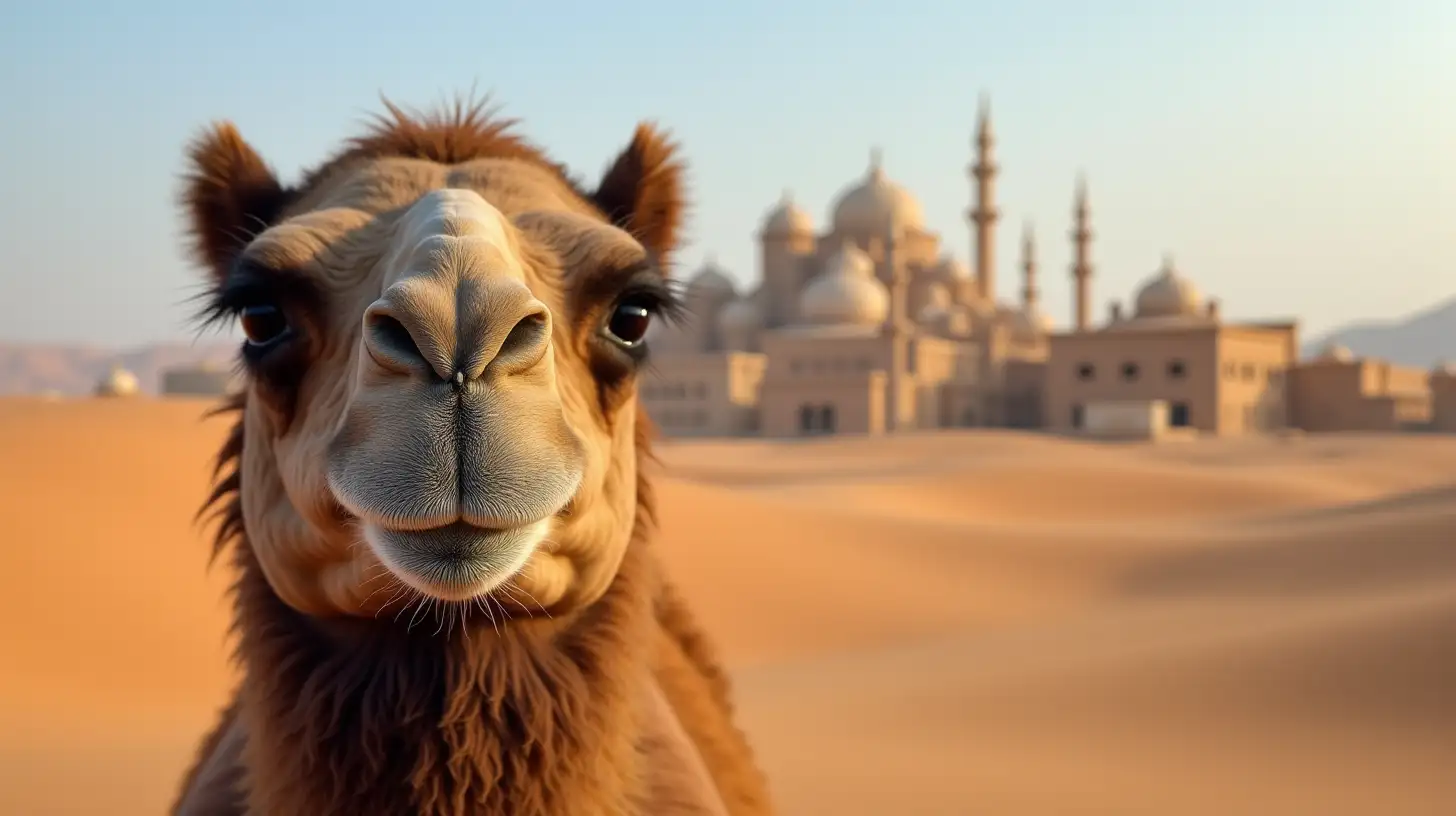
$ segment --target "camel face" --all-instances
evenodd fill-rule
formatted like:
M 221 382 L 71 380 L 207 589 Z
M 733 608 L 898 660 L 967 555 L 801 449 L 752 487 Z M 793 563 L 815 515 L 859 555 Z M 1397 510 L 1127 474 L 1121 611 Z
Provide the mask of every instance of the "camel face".
M 630 205 L 651 190 L 620 172 L 593 195 L 578 192 L 550 165 L 513 141 L 492 151 L 489 139 L 454 162 L 404 146 L 343 154 L 295 190 L 235 172 L 238 165 L 263 164 L 235 134 L 220 131 L 194 148 L 196 171 L 188 194 L 200 254 L 215 268 L 215 312 L 238 319 L 246 338 L 241 355 L 250 374 L 240 441 L 237 503 L 249 544 L 278 596 L 297 609 L 317 615 L 370 615 L 415 600 L 470 602 L 493 595 L 525 610 L 563 611 L 590 603 L 608 587 L 628 543 L 636 497 L 636 375 L 646 358 L 646 328 L 674 303 L 662 268 L 672 240 Z M 219 233 L 199 199 L 227 195 L 223 215 L 252 218 Z M 281 202 L 273 214 L 245 212 L 271 189 Z M 435 127 L 478 129 L 481 121 L 435 122 Z M 235 177 L 218 180 L 217 164 L 231 165 Z M 229 246 L 226 234 L 250 236 Z
M 568 422 L 556 384 L 551 310 L 531 288 L 555 293 L 540 274 L 528 269 L 505 216 L 472 189 L 444 188 L 423 194 L 394 224 L 376 269 L 382 293 L 362 313 L 356 378 L 340 426 L 327 451 L 327 482 L 335 500 L 358 521 L 365 543 L 392 574 L 423 594 L 444 600 L 467 600 L 489 591 L 520 571 L 582 483 L 584 442 Z

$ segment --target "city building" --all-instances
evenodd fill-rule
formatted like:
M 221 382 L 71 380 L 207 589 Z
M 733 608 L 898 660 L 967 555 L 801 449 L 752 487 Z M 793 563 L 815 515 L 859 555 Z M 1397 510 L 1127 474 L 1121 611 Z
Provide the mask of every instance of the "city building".
M 1290 394 L 1296 426 L 1307 431 L 1391 431 L 1424 428 L 1432 422 L 1433 393 L 1440 380 L 1422 368 L 1398 365 L 1387 361 L 1358 357 L 1341 346 L 1329 346 L 1313 359 L 1302 363 L 1290 372 Z
M 1169 258 L 1135 291 L 1127 309 L 1114 300 L 1103 324 L 1092 322 L 1091 212 L 1086 183 L 1077 179 L 1072 212 L 1072 322 L 1058 332 L 1040 309 L 1035 237 L 1027 224 L 1020 243 L 1022 285 L 1018 304 L 1002 301 L 995 278 L 998 168 L 989 110 L 983 99 L 973 140 L 972 201 L 965 214 L 972 238 L 973 271 L 955 260 L 925 223 L 918 199 L 888 177 L 875 150 L 865 176 L 839 193 L 822 231 L 787 192 L 765 217 L 758 232 L 761 282 L 746 293 L 711 258 L 687 281 L 685 320 L 654 324 L 649 334 L 653 364 L 640 392 L 649 414 L 664 433 L 675 436 L 801 436 L 962 427 L 1014 427 L 1110 438 L 1252 434 L 1297 429 L 1310 431 L 1436 429 L 1456 431 L 1456 369 L 1418 370 L 1331 349 L 1311 360 L 1301 361 L 1295 320 L 1227 320 L 1215 298 L 1206 298 Z
M 161 390 L 164 395 L 175 396 L 219 396 L 226 393 L 234 387 L 235 376 L 232 370 L 225 366 L 209 362 L 204 362 L 196 364 L 178 367 L 163 371 L 161 377 Z
M 1429 375 L 1428 384 L 1432 398 L 1431 419 L 1430 426 L 1432 430 L 1449 433 L 1456 433 L 1456 366 L 1449 363 L 1443 363 L 1436 366 Z
M 1130 315 L 1114 300 L 1106 323 L 1099 327 L 1085 326 L 1052 335 L 1045 379 L 1047 429 L 1075 433 L 1084 429 L 1089 406 L 1099 403 L 1165 404 L 1168 428 L 1223 435 L 1277 430 L 1291 426 L 1288 375 L 1298 360 L 1297 324 L 1292 321 L 1264 322 L 1232 322 L 1222 319 L 1217 300 L 1205 300 L 1193 282 L 1179 273 L 1168 257 L 1161 268 L 1137 290 Z
M 662 430 L 672 435 L 744 435 L 789 436 L 989 425 L 1042 425 L 1039 389 L 1050 324 L 1037 303 L 1035 250 L 1029 229 L 1023 243 L 1024 284 L 1019 305 L 1000 301 L 995 281 L 995 227 L 1000 217 L 995 198 L 994 136 L 988 107 L 983 103 L 974 139 L 976 158 L 969 171 L 976 197 L 966 215 L 973 232 L 974 274 L 945 251 L 939 236 L 925 227 L 922 208 L 913 195 L 888 177 L 876 150 L 864 177 L 837 196 L 827 227 L 817 233 L 811 217 L 786 193 L 764 219 L 759 234 L 762 279 L 758 287 L 743 294 L 711 259 L 688 282 L 685 295 L 688 316 L 678 324 L 655 324 L 652 335 L 653 372 L 641 389 L 646 408 Z

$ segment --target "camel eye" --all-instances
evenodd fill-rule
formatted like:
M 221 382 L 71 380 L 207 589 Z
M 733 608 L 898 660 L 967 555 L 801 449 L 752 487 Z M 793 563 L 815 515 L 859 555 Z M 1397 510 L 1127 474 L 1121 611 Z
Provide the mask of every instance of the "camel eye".
M 626 299 L 617 304 L 610 315 L 604 328 L 609 338 L 626 347 L 633 348 L 641 344 L 645 337 L 651 322 L 652 310 L 646 303 L 638 299 Z
M 239 313 L 239 322 L 249 344 L 260 347 L 269 345 L 279 340 L 288 332 L 289 324 L 282 311 L 276 306 L 265 304 L 245 307 Z

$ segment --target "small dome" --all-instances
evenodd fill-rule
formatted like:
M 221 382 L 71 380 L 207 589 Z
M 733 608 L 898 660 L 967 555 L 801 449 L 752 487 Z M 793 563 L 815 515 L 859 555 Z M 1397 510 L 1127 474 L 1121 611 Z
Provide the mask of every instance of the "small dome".
M 812 234 L 814 228 L 811 216 L 793 201 L 791 193 L 785 190 L 778 204 L 766 215 L 762 228 L 763 237 L 782 237 L 806 234 Z
M 966 280 L 971 279 L 971 273 L 969 268 L 953 256 L 947 255 L 937 261 L 933 271 L 937 279 L 943 281 Z
M 97 385 L 95 391 L 96 395 L 117 397 L 132 396 L 140 392 L 140 384 L 138 378 L 131 372 L 119 366 L 113 366 L 107 375 L 103 377 Z
M 719 314 L 717 326 L 726 351 L 752 351 L 757 332 L 763 328 L 764 318 L 761 308 L 750 298 L 740 298 L 726 305 Z
M 920 204 L 913 195 L 884 175 L 877 151 L 873 156 L 868 172 L 862 181 L 841 193 L 834 206 L 832 219 L 835 230 L 867 232 L 883 234 L 889 227 L 893 219 L 902 228 L 923 228 L 924 219 Z
M 1135 298 L 1135 313 L 1138 318 L 1185 316 L 1194 316 L 1202 313 L 1202 296 L 1194 284 L 1176 271 L 1170 258 L 1166 257 L 1160 272 L 1142 286 Z
M 1319 360 L 1330 362 L 1350 362 L 1354 360 L 1355 356 L 1347 347 L 1334 343 L 1329 343 L 1320 351 Z
M 1014 332 L 1019 335 L 1029 337 L 1035 337 L 1047 334 L 1054 329 L 1052 319 L 1034 305 L 1031 309 L 1023 308 L 1016 311 L 1012 317 L 1012 327 Z
M 889 294 L 885 286 L 875 277 L 873 261 L 862 251 L 851 244 L 845 243 L 829 258 L 822 272 L 805 288 L 800 301 L 800 311 L 807 322 L 815 324 L 839 324 L 878 325 L 884 322 L 888 313 Z
M 736 293 L 735 285 L 715 259 L 710 256 L 689 281 L 687 285 L 688 294 L 706 294 L 719 295 Z
M 928 304 L 921 311 L 918 317 L 918 322 L 933 333 L 945 337 L 956 337 L 963 338 L 971 335 L 975 326 L 975 320 L 971 311 L 964 307 L 952 305 L 941 306 L 936 304 Z

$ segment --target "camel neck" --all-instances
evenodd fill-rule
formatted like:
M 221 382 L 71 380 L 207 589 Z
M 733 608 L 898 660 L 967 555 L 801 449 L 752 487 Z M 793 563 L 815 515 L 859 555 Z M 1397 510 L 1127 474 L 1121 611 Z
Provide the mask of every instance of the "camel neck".
M 588 813 L 615 809 L 635 794 L 635 736 L 639 726 L 641 690 L 648 679 L 651 615 L 650 570 L 640 542 L 634 541 L 611 588 L 599 601 L 569 619 L 474 620 L 438 633 L 435 622 L 373 621 L 327 629 L 283 603 L 272 590 L 246 545 L 240 546 L 237 603 L 240 657 L 246 672 L 240 711 L 250 736 L 245 755 L 254 810 L 267 813 L 464 815 Z

